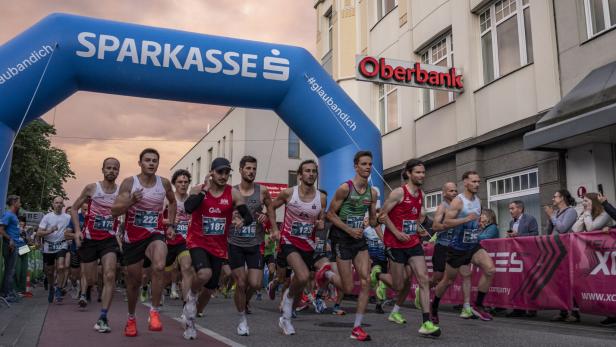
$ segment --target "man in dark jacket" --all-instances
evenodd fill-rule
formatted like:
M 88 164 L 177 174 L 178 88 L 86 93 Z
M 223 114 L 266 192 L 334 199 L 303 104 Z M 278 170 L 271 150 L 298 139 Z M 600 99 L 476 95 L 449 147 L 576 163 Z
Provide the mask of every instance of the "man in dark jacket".
M 510 203 L 509 206 L 510 213 L 513 219 L 510 221 L 509 226 L 508 237 L 526 236 L 538 236 L 538 224 L 535 218 L 531 215 L 524 213 L 524 202 L 517 200 Z

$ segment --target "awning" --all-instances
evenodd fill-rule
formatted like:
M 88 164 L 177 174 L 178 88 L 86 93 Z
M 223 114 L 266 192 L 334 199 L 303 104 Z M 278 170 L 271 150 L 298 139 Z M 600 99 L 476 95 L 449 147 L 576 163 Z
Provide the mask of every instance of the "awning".
M 543 117 L 536 124 L 536 129 L 524 134 L 524 148 L 528 150 L 535 149 L 562 149 L 574 147 L 589 143 L 616 143 L 616 61 L 596 69 L 591 72 L 580 82 L 557 104 Z

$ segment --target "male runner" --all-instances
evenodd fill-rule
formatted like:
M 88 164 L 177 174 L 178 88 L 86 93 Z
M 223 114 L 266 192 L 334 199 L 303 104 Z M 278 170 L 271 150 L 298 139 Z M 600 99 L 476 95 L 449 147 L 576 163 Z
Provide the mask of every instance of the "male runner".
M 78 252 L 78 246 L 74 239 L 78 232 L 78 231 L 74 226 L 72 219 L 67 228 L 73 230 L 74 232 L 69 233 L 67 229 L 65 233 L 65 237 L 69 242 L 70 261 L 69 278 L 72 283 L 72 290 L 77 290 L 74 299 L 78 299 L 79 295 L 81 292 L 81 279 L 82 275 L 81 270 L 81 261 Z M 88 212 L 89 204 L 85 203 L 80 206 L 78 214 L 78 218 L 80 230 L 84 227 L 85 218 Z M 74 208 L 70 205 L 69 212 L 65 212 L 72 217 Z
M 344 293 L 351 295 L 354 285 L 352 264 L 359 277 L 361 288 L 357 303 L 357 308 L 353 330 L 350 337 L 362 341 L 367 341 L 372 338 L 360 327 L 368 304 L 370 287 L 370 260 L 367 243 L 363 233 L 364 229 L 364 217 L 368 211 L 369 217 L 369 225 L 375 227 L 377 224 L 376 205 L 378 193 L 368 182 L 372 167 L 372 153 L 368 151 L 358 151 L 354 157 L 354 166 L 356 173 L 353 179 L 342 184 L 336 191 L 327 214 L 327 218 L 332 224 L 331 230 L 332 236 L 335 241 L 335 250 L 337 266 L 341 278 Z
M 193 187 L 188 198 L 184 203 L 185 211 L 192 214 L 187 237 L 187 242 L 193 266 L 197 275 L 192 279 L 191 288 L 188 292 L 186 305 L 184 305 L 183 314 L 185 318 L 185 330 L 183 335 L 185 339 L 196 339 L 196 333 L 194 322 L 197 311 L 197 299 L 203 289 L 210 292 L 217 288 L 223 260 L 228 258 L 228 234 L 232 224 L 238 228 L 251 225 L 254 220 L 240 192 L 227 184 L 231 170 L 230 163 L 227 159 L 220 157 L 212 161 L 210 173 L 206 178 L 204 184 Z M 234 206 L 242 218 L 233 218 Z
M 182 278 L 181 283 L 181 289 L 183 300 L 186 301 L 192 279 L 194 275 L 190 255 L 186 245 L 187 234 L 191 216 L 186 212 L 184 204 L 188 196 L 188 191 L 191 181 L 191 175 L 187 170 L 179 169 L 173 173 L 171 181 L 175 189 L 175 194 L 177 205 L 177 210 L 174 223 L 167 222 L 170 224 L 176 224 L 176 233 L 174 239 L 166 239 L 168 251 L 166 259 L 165 269 L 168 276 L 170 272 L 177 270 L 178 264 L 180 269 Z M 177 295 L 177 291 L 173 290 L 176 282 L 172 282 L 172 294 Z M 169 209 L 167 206 L 167 217 L 169 214 Z
M 278 229 L 276 223 L 276 218 L 269 193 L 267 189 L 258 184 L 254 183 L 257 171 L 257 159 L 251 156 L 243 156 L 239 163 L 241 183 L 233 188 L 239 191 L 252 215 L 253 221 L 250 225 L 239 228 L 231 227 L 228 240 L 229 254 L 229 262 L 236 285 L 234 296 L 234 301 L 240 317 L 236 332 L 241 336 L 249 336 L 249 330 L 246 317 L 246 311 L 248 299 L 248 291 L 260 289 L 263 276 L 263 265 L 260 247 L 264 241 L 265 231 L 262 223 L 268 219 L 272 227 L 271 235 L 275 240 L 278 236 Z M 265 206 L 267 214 L 263 213 Z
M 107 318 L 107 314 L 110 307 L 115 287 L 117 255 L 120 251 L 115 235 L 117 228 L 117 220 L 112 216 L 111 208 L 118 195 L 119 187 L 116 183 L 121 163 L 115 158 L 109 157 L 104 160 L 102 166 L 103 180 L 86 185 L 81 194 L 75 201 L 71 212 L 75 234 L 75 241 L 79 254 L 83 276 L 81 282 L 81 294 L 79 300 L 79 305 L 84 308 L 87 304 L 86 297 L 87 288 L 97 282 L 97 263 L 100 258 L 102 266 L 104 284 L 102 290 L 102 300 L 100 316 L 94 327 L 97 332 L 106 333 L 111 331 Z M 77 211 L 83 204 L 87 204 L 85 219 L 82 228 Z
M 452 200 L 450 207 L 446 212 L 443 224 L 447 227 L 455 229 L 449 246 L 444 277 L 436 287 L 432 307 L 433 317 L 438 321 L 438 309 L 440 300 L 449 286 L 455 279 L 458 273 L 470 281 L 471 271 L 470 264 L 472 263 L 480 267 L 483 273 L 478 285 L 478 291 L 475 305 L 470 307 L 473 314 L 483 320 L 492 320 L 492 317 L 483 306 L 483 301 L 489 289 L 495 270 L 494 263 L 486 251 L 481 247 L 478 237 L 481 232 L 479 228 L 479 218 L 481 214 L 481 203 L 477 194 L 480 183 L 480 178 L 478 173 L 474 171 L 466 171 L 462 177 L 464 184 L 464 192 Z M 465 305 L 463 309 L 468 309 L 470 298 L 465 298 Z
M 65 256 L 68 250 L 68 245 L 64 233 L 70 222 L 71 217 L 62 211 L 64 206 L 64 198 L 57 196 L 53 199 L 52 206 L 53 211 L 45 215 L 40 222 L 37 236 L 43 237 L 43 260 L 45 264 L 45 272 L 49 283 L 48 302 L 52 303 L 54 299 L 54 288 L 55 290 L 55 298 L 57 303 L 62 303 L 62 293 L 59 286 L 53 287 L 57 284 L 64 283 L 64 277 L 68 274 L 64 271 L 65 267 Z
M 283 293 L 282 302 L 282 315 L 279 319 L 279 325 L 284 335 L 292 335 L 296 333 L 291 321 L 293 310 L 293 303 L 299 299 L 310 278 L 310 271 L 314 269 L 313 258 L 315 243 L 315 230 L 324 228 L 324 212 L 327 204 L 326 195 L 318 191 L 315 186 L 315 182 L 318 176 L 318 168 L 316 162 L 312 160 L 305 160 L 300 164 L 297 172 L 300 185 L 284 189 L 273 202 L 274 209 L 286 204 L 283 228 L 280 237 L 281 251 L 288 264 L 293 269 L 293 274 L 289 288 Z
M 165 197 L 168 201 L 169 214 L 168 219 L 174 222 L 177 208 L 175 196 L 171 184 L 168 179 L 155 175 L 159 165 L 160 154 L 155 149 L 147 148 L 140 153 L 138 165 L 142 168 L 140 174 L 124 179 L 120 187 L 118 195 L 111 209 L 114 218 L 126 213 L 124 241 L 122 246 L 123 252 L 123 258 L 127 268 L 128 319 L 124 331 L 125 335 L 131 337 L 137 336 L 137 331 L 135 311 L 139 289 L 142 278 L 143 268 L 151 263 L 152 269 L 152 306 L 149 313 L 148 328 L 152 331 L 162 331 L 159 312 L 163 287 L 163 277 L 167 252 L 167 247 L 165 243 L 165 229 L 167 238 L 175 238 L 175 224 L 170 224 L 165 228 L 163 221 Z
M 421 189 L 425 176 L 425 167 L 422 161 L 411 159 L 406 163 L 403 173 L 403 177 L 406 181 L 404 185 L 393 190 L 385 202 L 380 216 L 384 220 L 386 227 L 384 235 L 384 243 L 387 248 L 387 252 L 390 259 L 390 270 L 392 277 L 393 289 L 399 292 L 404 291 L 410 284 L 409 275 L 406 269 L 406 265 L 410 266 L 419 286 L 419 291 L 415 294 L 420 298 L 419 305 L 422 310 L 422 318 L 423 322 L 419 330 L 420 334 L 426 336 L 440 336 L 441 332 L 438 326 L 434 325 L 430 318 L 430 293 L 428 273 L 422 245 L 418 232 L 418 224 L 420 224 L 423 200 L 423 193 Z

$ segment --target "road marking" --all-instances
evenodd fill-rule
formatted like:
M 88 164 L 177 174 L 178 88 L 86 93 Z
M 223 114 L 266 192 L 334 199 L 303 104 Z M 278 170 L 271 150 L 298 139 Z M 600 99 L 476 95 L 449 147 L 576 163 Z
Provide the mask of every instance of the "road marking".
M 221 342 L 233 347 L 246 347 L 246 346 L 236 342 L 217 333 L 209 329 L 203 327 L 195 323 L 195 328 L 201 332 Z M 183 325 L 184 321 L 178 317 L 169 317 Z M 149 303 L 141 303 L 145 306 L 151 309 L 152 305 Z

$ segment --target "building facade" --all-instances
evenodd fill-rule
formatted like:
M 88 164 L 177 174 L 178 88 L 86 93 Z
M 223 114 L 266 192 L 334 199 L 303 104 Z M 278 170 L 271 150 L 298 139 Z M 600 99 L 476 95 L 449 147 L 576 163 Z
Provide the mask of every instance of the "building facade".
M 553 0 L 434 0 L 316 0 L 314 4 L 317 20 L 317 57 L 337 81 L 381 130 L 384 156 L 385 179 L 392 188 L 400 185 L 401 168 L 411 157 L 426 161 L 428 174 L 424 187 L 427 211 L 434 210 L 441 200 L 441 185 L 446 181 L 461 182 L 462 172 L 475 169 L 482 177 L 480 196 L 484 206 L 494 209 L 498 216 L 500 233 L 507 231 L 509 219 L 508 202 L 515 200 L 524 200 L 527 212 L 535 216 L 544 226 L 547 222 L 540 207 L 550 202 L 554 191 L 567 186 L 567 154 L 560 150 L 525 150 L 523 135 L 535 129 L 535 124 L 562 99 L 558 47 Z M 460 93 L 356 81 L 356 55 L 366 55 L 455 68 L 463 73 L 464 91 Z
M 230 180 L 232 186 L 240 183 L 241 177 L 238 172 L 240 159 L 247 154 L 256 158 L 258 162 L 257 175 L 255 181 L 278 184 L 297 185 L 297 169 L 301 161 L 307 159 L 317 159 L 314 155 L 273 111 L 267 110 L 239 108 L 233 108 L 181 158 L 172 166 L 170 176 L 176 169 L 185 169 L 191 172 L 193 184 L 201 184 L 209 172 L 212 160 L 218 157 L 225 157 L 230 161 L 233 169 Z M 283 208 L 277 211 L 279 221 L 282 221 Z

